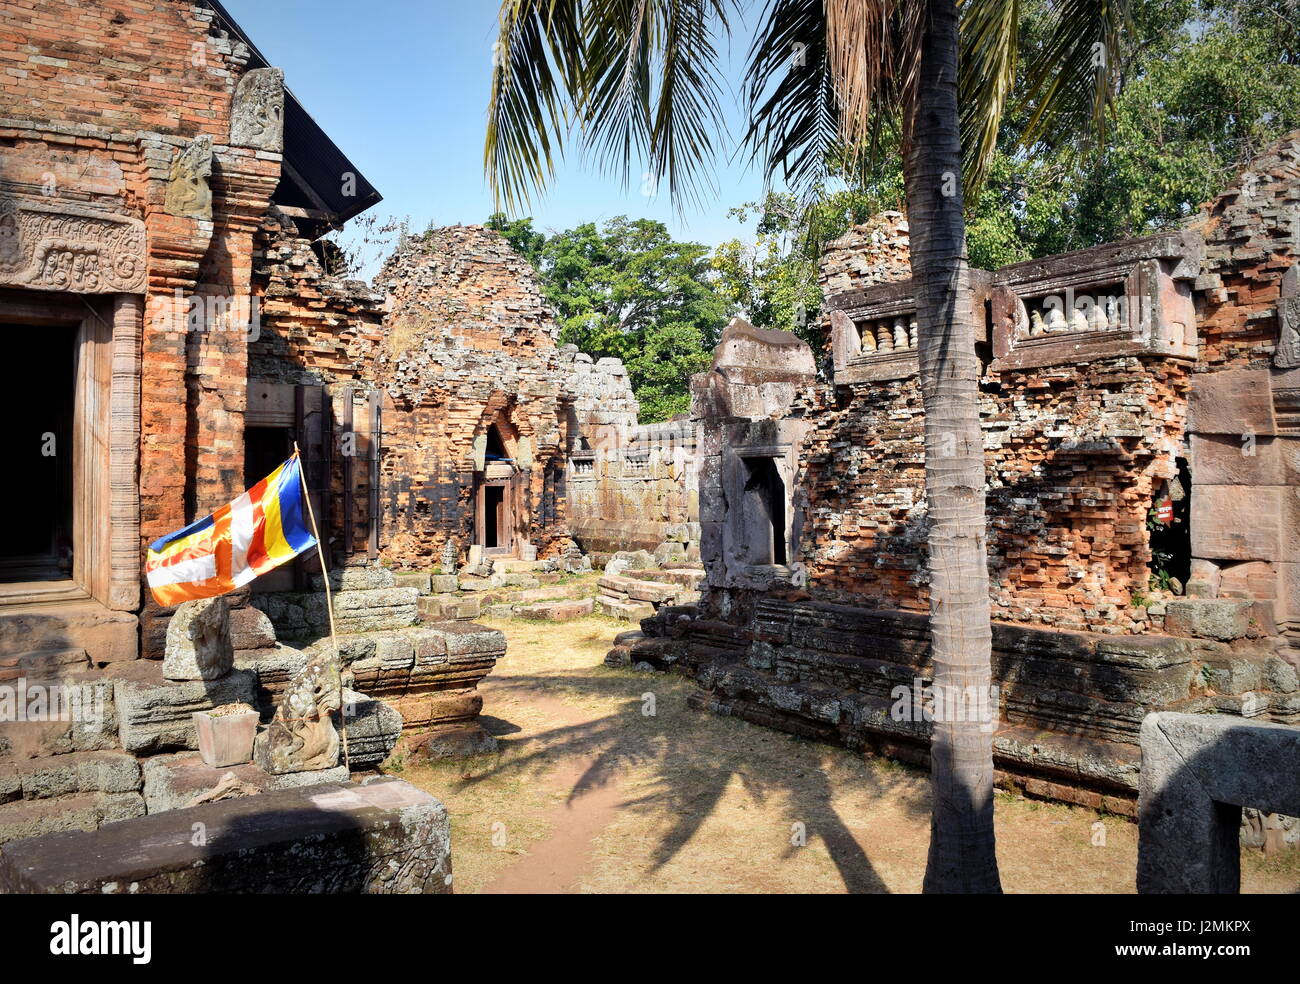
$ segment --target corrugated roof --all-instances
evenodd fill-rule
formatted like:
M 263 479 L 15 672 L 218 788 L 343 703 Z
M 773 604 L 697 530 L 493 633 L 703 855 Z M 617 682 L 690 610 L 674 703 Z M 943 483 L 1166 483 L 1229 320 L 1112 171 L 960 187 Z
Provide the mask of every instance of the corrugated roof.
M 334 225 L 338 226 L 382 200 L 382 196 L 315 121 L 286 85 L 284 124 L 284 161 L 287 166 L 281 184 L 282 190 L 296 175 L 309 190 L 310 208 L 324 206 Z M 203 0 L 223 22 L 227 31 L 246 45 L 251 53 L 248 68 L 273 67 L 218 0 Z M 355 175 L 354 195 L 344 195 L 345 174 Z M 298 197 L 292 190 L 289 197 Z

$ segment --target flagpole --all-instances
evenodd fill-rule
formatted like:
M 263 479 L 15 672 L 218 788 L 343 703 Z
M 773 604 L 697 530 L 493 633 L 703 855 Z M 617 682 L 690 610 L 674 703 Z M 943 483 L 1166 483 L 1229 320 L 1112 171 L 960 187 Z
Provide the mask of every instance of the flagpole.
M 305 500 L 321 567 L 327 606 L 327 611 L 335 663 L 342 674 L 336 633 L 329 574 L 319 532 L 314 515 L 310 494 L 305 481 L 298 444 L 294 441 L 294 456 L 299 459 L 300 486 Z M 346 704 L 343 698 L 341 676 L 340 677 L 340 713 L 341 733 L 344 761 L 350 773 L 350 759 L 347 740 Z

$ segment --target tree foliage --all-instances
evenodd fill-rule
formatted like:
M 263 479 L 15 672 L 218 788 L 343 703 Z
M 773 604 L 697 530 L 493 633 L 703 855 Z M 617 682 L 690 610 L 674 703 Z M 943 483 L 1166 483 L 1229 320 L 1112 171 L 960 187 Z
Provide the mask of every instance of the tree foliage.
M 610 356 L 623 359 L 646 421 L 663 420 L 689 409 L 689 376 L 706 369 L 731 310 L 726 298 L 715 289 L 707 246 L 674 240 L 662 222 L 616 216 L 599 226 L 595 222 L 547 235 L 535 230 L 530 219 L 509 220 L 499 213 L 489 219 L 488 226 L 497 230 L 538 269 L 546 298 L 559 315 L 562 343 L 575 345 L 595 358 Z

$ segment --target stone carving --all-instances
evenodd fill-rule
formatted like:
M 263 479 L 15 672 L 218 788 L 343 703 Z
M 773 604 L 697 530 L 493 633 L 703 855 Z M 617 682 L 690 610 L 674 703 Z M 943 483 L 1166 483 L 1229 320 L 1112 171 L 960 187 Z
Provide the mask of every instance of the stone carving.
M 233 667 L 234 653 L 229 630 L 227 601 L 224 597 L 183 602 L 168 623 L 163 671 L 166 679 L 177 681 L 196 680 L 218 680 L 229 674 Z
M 275 774 L 323 770 L 335 767 L 339 762 L 340 740 L 332 716 L 341 709 L 341 682 L 338 664 L 330 654 L 320 653 L 313 657 L 291 681 L 268 728 L 258 736 L 254 756 L 255 762 L 268 773 Z
M 447 575 L 454 576 L 457 572 L 457 564 L 458 554 L 456 544 L 453 539 L 448 538 L 444 545 L 442 553 L 440 571 L 442 575 Z
M 139 220 L 70 203 L 52 204 L 34 199 L 8 197 L 0 198 L 0 285 L 83 293 L 142 293 L 146 283 L 145 228 Z
M 212 142 L 210 136 L 204 135 L 196 138 L 177 152 L 172 165 L 164 206 L 168 213 L 175 216 L 210 220 L 212 216 L 212 194 L 208 183 L 212 172 Z
M 233 146 L 249 147 L 276 152 L 283 152 L 284 116 L 284 72 L 279 68 L 250 69 L 239 81 L 232 104 L 230 141 Z
M 1279 368 L 1293 368 L 1300 367 L 1300 265 L 1292 265 L 1283 277 L 1278 307 L 1279 339 L 1274 358 L 1274 365 Z

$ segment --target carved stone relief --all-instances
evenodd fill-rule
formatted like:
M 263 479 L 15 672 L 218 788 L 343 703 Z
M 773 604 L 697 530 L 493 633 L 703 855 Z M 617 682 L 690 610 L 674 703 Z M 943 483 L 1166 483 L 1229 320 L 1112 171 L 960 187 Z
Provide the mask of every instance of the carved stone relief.
M 275 152 L 283 152 L 284 114 L 284 72 L 277 68 L 251 69 L 241 78 L 236 89 L 232 109 L 230 143 L 234 146 L 250 147 Z
M 0 286 L 84 293 L 142 293 L 146 283 L 146 240 L 144 223 L 136 219 L 99 211 L 75 203 L 53 203 L 16 196 L 0 197 Z
M 1274 366 L 1284 369 L 1300 367 L 1300 264 L 1290 266 L 1283 278 L 1278 306 L 1279 339 L 1274 358 Z
M 172 165 L 164 205 L 167 212 L 173 216 L 206 219 L 212 219 L 212 195 L 209 184 L 212 168 L 212 142 L 210 136 L 204 135 L 196 138 L 183 148 L 178 151 Z

